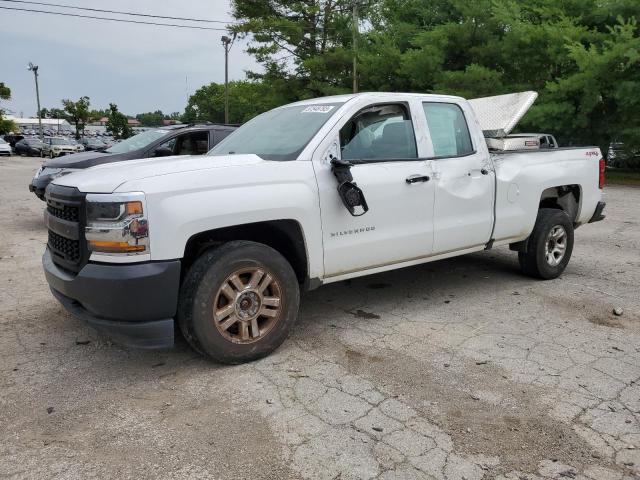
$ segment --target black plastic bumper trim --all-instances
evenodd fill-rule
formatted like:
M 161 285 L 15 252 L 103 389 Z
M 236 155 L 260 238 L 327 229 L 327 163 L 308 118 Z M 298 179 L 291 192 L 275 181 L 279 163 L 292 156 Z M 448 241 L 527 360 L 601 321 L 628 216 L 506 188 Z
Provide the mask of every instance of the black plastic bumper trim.
M 52 261 L 51 252 L 47 247 L 43 256 L 43 265 L 46 279 L 52 289 L 77 302 L 90 314 L 98 318 L 128 322 L 140 322 L 160 320 L 174 317 L 177 309 L 181 265 L 179 260 L 125 264 L 104 264 L 88 263 L 76 275 L 59 267 Z
M 597 205 L 596 209 L 592 217 L 589 221 L 588 223 L 592 223 L 603 220 L 606 217 L 602 213 L 607 203 L 600 201 Z
M 99 332 L 106 335 L 117 343 L 126 346 L 144 349 L 160 349 L 174 347 L 174 322 L 173 318 L 142 322 L 126 322 L 101 319 L 92 315 L 77 301 L 65 296 L 51 287 L 52 293 L 61 304 L 75 317 L 85 322 Z

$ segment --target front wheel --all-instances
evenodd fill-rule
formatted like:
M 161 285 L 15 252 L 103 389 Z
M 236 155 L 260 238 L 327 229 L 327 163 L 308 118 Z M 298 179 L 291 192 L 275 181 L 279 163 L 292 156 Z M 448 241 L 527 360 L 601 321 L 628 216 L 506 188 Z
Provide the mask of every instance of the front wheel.
M 551 279 L 556 278 L 563 273 L 571 257 L 574 241 L 574 229 L 571 220 L 563 210 L 544 208 L 539 210 L 534 228 L 528 240 L 526 252 L 519 252 L 518 256 L 521 269 L 525 274 L 542 279 Z
M 299 304 L 299 287 L 297 278 L 291 266 L 279 252 L 265 245 L 247 241 L 232 241 L 205 253 L 195 261 L 188 272 L 181 288 L 178 310 L 178 323 L 185 338 L 194 349 L 218 362 L 235 364 L 256 360 L 269 354 L 282 344 L 296 321 Z

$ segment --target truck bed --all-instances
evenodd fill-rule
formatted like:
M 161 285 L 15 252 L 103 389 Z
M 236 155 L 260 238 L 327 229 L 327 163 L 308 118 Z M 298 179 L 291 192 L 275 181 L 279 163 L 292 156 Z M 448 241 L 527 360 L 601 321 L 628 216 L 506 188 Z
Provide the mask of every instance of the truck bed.
M 574 222 L 576 226 L 587 223 L 594 213 L 600 198 L 599 185 L 599 160 L 603 157 L 598 147 L 567 147 L 547 150 L 526 150 L 491 152 L 491 160 L 494 166 L 496 175 L 495 222 L 493 238 L 497 244 L 511 243 L 523 240 L 530 234 L 535 223 L 539 204 L 545 190 L 565 186 L 570 187 L 579 192 L 577 213 Z

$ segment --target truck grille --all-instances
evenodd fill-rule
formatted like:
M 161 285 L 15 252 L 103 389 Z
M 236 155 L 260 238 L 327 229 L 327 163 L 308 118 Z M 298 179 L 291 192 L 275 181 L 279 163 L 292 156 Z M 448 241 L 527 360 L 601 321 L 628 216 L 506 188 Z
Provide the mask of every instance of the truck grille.
M 48 228 L 48 240 L 47 245 L 52 257 L 53 262 L 60 267 L 71 272 L 79 272 L 87 262 L 89 255 L 84 234 L 84 230 L 86 222 L 84 209 L 85 195 L 74 188 L 51 184 L 47 187 L 45 195 L 47 206 L 45 213 L 45 218 Z
M 77 240 L 73 240 L 66 238 L 51 231 L 48 231 L 48 245 L 57 255 L 62 256 L 66 261 L 75 263 L 79 262 L 81 256 L 80 247 L 80 242 Z
M 73 222 L 79 222 L 79 208 L 75 206 L 63 205 L 63 208 L 58 208 L 48 205 L 47 208 L 48 212 L 54 216 L 61 219 Z

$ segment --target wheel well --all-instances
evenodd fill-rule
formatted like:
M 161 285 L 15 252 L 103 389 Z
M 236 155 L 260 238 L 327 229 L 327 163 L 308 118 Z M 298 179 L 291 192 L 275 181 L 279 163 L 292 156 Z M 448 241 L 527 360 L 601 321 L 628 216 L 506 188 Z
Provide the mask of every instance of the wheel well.
M 546 189 L 542 192 L 540 201 L 539 208 L 553 208 L 562 210 L 566 212 L 573 223 L 576 220 L 580 203 L 580 185 L 562 185 L 564 186 L 551 187 Z
M 297 221 L 291 220 L 274 220 L 227 227 L 201 232 L 191 237 L 187 242 L 182 262 L 183 276 L 191 265 L 205 250 L 233 240 L 246 240 L 264 244 L 278 251 L 291 265 L 298 279 L 299 283 L 304 284 L 308 278 L 308 269 L 306 249 L 301 227 Z

